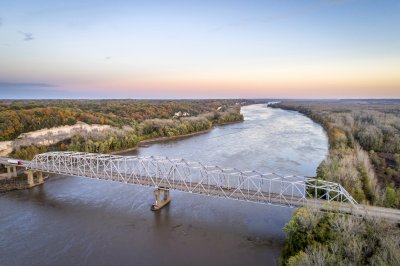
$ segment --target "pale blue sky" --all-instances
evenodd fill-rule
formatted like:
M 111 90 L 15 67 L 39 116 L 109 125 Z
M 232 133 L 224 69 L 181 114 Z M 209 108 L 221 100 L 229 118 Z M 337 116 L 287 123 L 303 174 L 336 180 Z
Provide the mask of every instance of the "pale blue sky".
M 355 0 L 273 1 L 40 1 L 0 1 L 0 98 L 19 97 L 89 97 L 172 98 L 213 97 L 400 97 L 400 26 L 400 1 Z M 50 85 L 43 88 L 43 83 Z

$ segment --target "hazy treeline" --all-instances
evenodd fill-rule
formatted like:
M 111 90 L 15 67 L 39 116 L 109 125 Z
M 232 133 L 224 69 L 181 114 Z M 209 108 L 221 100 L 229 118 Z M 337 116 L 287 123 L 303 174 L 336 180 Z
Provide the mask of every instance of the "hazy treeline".
M 361 101 L 361 102 L 305 102 L 285 102 L 273 105 L 281 108 L 298 111 L 308 116 L 318 123 L 322 124 L 328 134 L 330 146 L 330 151 L 327 159 L 320 164 L 316 177 L 341 183 L 358 202 L 389 207 L 400 207 L 400 120 L 400 104 Z
M 221 101 L 225 103 L 221 108 L 221 102 L 207 101 L 202 104 L 206 105 L 209 104 L 209 107 L 201 110 L 213 110 L 208 112 L 203 112 L 196 116 L 167 119 L 153 118 L 155 119 L 134 120 L 130 123 L 119 127 L 113 127 L 108 130 L 89 132 L 79 132 L 71 138 L 51 146 L 36 145 L 32 145 L 25 147 L 20 147 L 12 153 L 12 157 L 23 159 L 32 159 L 36 154 L 48 151 L 64 150 L 90 152 L 107 153 L 132 148 L 136 146 L 141 140 L 151 139 L 161 137 L 171 137 L 184 135 L 211 129 L 212 126 L 231 122 L 242 121 L 243 117 L 240 113 L 240 106 L 228 101 L 231 105 L 226 105 L 227 102 Z M 195 100 L 192 112 L 195 112 L 198 102 Z
M 19 136 L 20 134 L 41 129 L 65 125 L 71 125 L 75 124 L 79 121 L 89 124 L 104 124 L 116 127 L 131 126 L 135 126 L 140 122 L 150 119 L 169 119 L 173 117 L 176 112 L 185 112 L 193 116 L 216 111 L 218 107 L 226 108 L 228 106 L 232 106 L 238 103 L 247 103 L 250 101 L 242 100 L 31 100 L 9 101 L 4 100 L 0 102 L 0 141 L 12 140 Z
M 287 236 L 280 260 L 281 265 L 299 266 L 314 265 L 400 265 L 400 229 L 398 225 L 380 220 L 335 213 L 316 212 L 306 208 L 300 208 L 295 213 L 293 219 L 283 228 Z

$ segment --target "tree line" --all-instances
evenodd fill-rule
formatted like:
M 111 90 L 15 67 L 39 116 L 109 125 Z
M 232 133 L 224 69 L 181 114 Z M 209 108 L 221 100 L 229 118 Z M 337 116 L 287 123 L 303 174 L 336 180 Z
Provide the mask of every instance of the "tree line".
M 182 117 L 178 119 L 148 119 L 141 122 L 137 121 L 130 126 L 125 126 L 121 128 L 113 127 L 108 130 L 97 132 L 82 132 L 72 137 L 72 138 L 50 146 L 39 146 L 31 145 L 26 147 L 22 146 L 15 150 L 10 156 L 16 158 L 29 160 L 33 158 L 36 154 L 48 151 L 75 151 L 101 153 L 108 153 L 132 148 L 136 147 L 139 142 L 143 140 L 165 137 L 172 137 L 185 135 L 211 129 L 213 125 L 218 125 L 231 122 L 243 121 L 243 117 L 240 113 L 240 106 L 228 106 L 225 108 L 221 108 L 220 110 L 201 114 L 195 117 Z
M 381 103 L 376 101 L 372 102 L 365 101 L 356 103 L 336 101 L 328 102 L 297 101 L 295 102 L 284 102 L 273 105 L 275 107 L 297 111 L 304 114 L 323 126 L 327 132 L 330 146 L 329 156 L 319 166 L 317 172 L 318 178 L 341 183 L 358 202 L 389 207 L 400 207 L 400 105 L 396 103 Z
M 151 119 L 169 119 L 173 117 L 176 112 L 187 112 L 192 117 L 207 113 L 214 112 L 219 108 L 221 109 L 234 106 L 238 103 L 248 104 L 250 101 L 244 100 L 22 100 L 8 101 L 4 100 L 0 102 L 0 141 L 13 140 L 22 133 L 65 125 L 73 125 L 80 121 L 89 124 L 97 124 L 110 125 L 116 127 L 133 126 L 140 122 Z
M 271 107 L 297 111 L 309 117 L 324 127 L 328 136 L 330 147 L 328 156 L 319 166 L 316 173 L 317 178 L 332 181 L 339 183 L 360 203 L 396 208 L 400 208 L 400 106 L 398 102 L 389 101 L 361 101 L 357 102 L 339 101 L 327 101 L 323 102 L 309 101 L 294 101 L 276 104 Z M 336 213 L 326 213 L 313 211 L 305 208 L 301 208 L 295 212 L 294 216 L 284 229 L 286 238 L 280 259 L 280 265 L 400 265 L 400 229 L 398 225 L 379 220 Z

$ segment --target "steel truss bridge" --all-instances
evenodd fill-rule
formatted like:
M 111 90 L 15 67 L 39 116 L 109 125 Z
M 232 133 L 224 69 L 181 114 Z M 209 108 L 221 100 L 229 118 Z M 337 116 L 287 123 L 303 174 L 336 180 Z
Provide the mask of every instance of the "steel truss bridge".
M 326 209 L 330 206 L 339 206 L 344 210 L 357 209 L 358 205 L 351 195 L 339 184 L 317 179 L 298 176 L 284 176 L 273 173 L 264 174 L 254 171 L 241 171 L 234 168 L 224 169 L 217 166 L 210 166 L 197 162 L 193 162 L 182 159 L 172 159 L 164 157 L 144 157 L 74 152 L 49 152 L 35 156 L 26 167 L 29 170 L 66 175 L 100 179 L 165 189 L 225 198 L 264 204 L 269 204 L 293 207 L 302 206 L 313 206 L 319 209 Z

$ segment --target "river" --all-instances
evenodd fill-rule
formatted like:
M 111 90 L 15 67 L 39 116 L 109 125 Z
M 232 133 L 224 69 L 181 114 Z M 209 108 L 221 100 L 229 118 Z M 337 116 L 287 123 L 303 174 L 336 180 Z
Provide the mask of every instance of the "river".
M 284 239 L 283 226 L 291 219 L 294 209 L 284 207 L 270 206 L 175 192 L 171 193 L 172 203 L 158 212 L 150 212 L 150 206 L 153 201 L 152 188 L 75 177 L 61 176 L 51 176 L 44 185 L 28 190 L 0 194 L 0 265 L 206 265 L 276 265 Z M 182 139 L 156 143 L 125 154 L 167 156 L 173 158 L 181 158 L 224 167 L 234 167 L 245 170 L 314 176 L 317 166 L 325 157 L 328 151 L 327 136 L 319 125 L 299 113 L 270 108 L 263 104 L 242 107 L 244 122 L 217 127 L 207 133 Z

